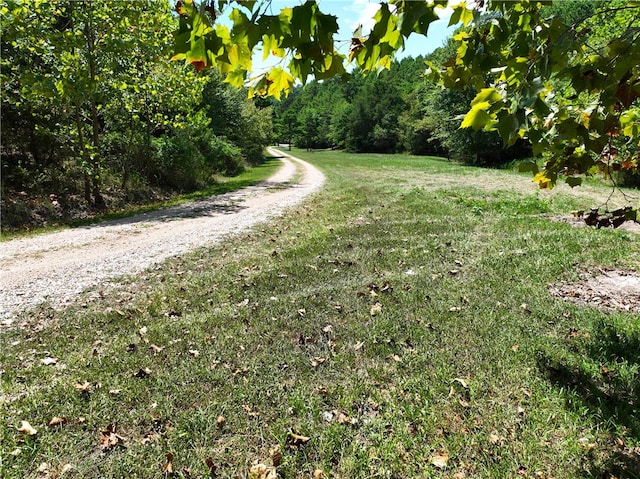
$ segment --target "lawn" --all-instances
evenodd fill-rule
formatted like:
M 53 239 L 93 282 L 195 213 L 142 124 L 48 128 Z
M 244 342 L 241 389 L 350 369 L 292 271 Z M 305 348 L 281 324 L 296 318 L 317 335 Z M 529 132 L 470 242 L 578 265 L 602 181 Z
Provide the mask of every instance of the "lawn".
M 610 192 L 597 186 L 540 193 L 527 177 L 511 172 L 464 167 L 434 158 L 294 151 L 326 172 L 326 188 L 285 217 L 226 243 L 169 261 L 136 277 L 123 278 L 119 287 L 92 290 L 63 312 L 43 306 L 27 314 L 30 327 L 0 335 L 1 368 L 0 476 L 6 478 L 76 477 L 283 478 L 640 478 L 640 320 L 634 314 L 580 307 L 549 294 L 550 284 L 578 279 L 581 272 L 600 266 L 640 271 L 640 235 L 630 232 L 573 227 L 548 218 L 597 205 Z

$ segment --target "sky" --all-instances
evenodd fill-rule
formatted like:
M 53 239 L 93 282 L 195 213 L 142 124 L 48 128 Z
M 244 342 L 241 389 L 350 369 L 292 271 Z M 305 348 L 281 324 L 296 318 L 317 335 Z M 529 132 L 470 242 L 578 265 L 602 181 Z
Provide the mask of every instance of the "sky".
M 380 3 L 376 0 L 318 0 L 322 13 L 335 15 L 338 19 L 339 31 L 337 37 L 339 50 L 346 55 L 348 54 L 352 34 L 361 24 L 363 27 L 362 31 L 365 35 L 370 31 L 374 23 L 372 18 L 378 10 Z M 410 56 L 426 55 L 444 44 L 445 40 L 452 34 L 455 27 L 447 27 L 452 10 L 446 8 L 441 19 L 431 24 L 428 31 L 428 37 L 413 34 L 405 42 L 405 50 L 398 53 L 396 58 L 400 59 Z M 265 62 L 262 61 L 262 53 L 257 53 L 254 57 L 254 72 L 260 72 L 277 63 L 277 59 L 269 59 Z M 298 4 L 291 0 L 273 0 L 269 14 L 276 14 L 283 8 Z

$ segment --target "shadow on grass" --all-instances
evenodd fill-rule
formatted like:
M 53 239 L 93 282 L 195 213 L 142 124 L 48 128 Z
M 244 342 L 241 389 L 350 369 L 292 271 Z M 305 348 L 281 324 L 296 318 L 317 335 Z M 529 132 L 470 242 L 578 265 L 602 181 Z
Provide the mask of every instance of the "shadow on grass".
M 281 157 L 273 156 L 266 156 L 264 162 L 253 168 L 251 174 L 243 174 L 194 192 L 180 195 L 170 200 L 153 203 L 120 211 L 114 211 L 96 215 L 90 218 L 66 222 L 67 226 L 78 227 L 95 225 L 104 226 L 116 224 L 130 224 L 145 221 L 166 221 L 178 217 L 195 217 L 216 214 L 235 213 L 243 208 L 226 202 L 218 202 L 215 197 L 253 186 L 262 186 L 267 188 L 280 186 L 276 183 L 271 183 L 261 178 L 261 170 L 275 167 Z
M 577 344 L 569 344 L 564 349 L 558 344 L 538 356 L 538 367 L 553 385 L 567 392 L 567 408 L 585 407 L 598 424 L 599 429 L 608 430 L 614 439 L 606 457 L 603 461 L 594 461 L 590 468 L 590 478 L 640 478 L 640 447 L 627 447 L 624 440 L 619 441 L 616 436 L 623 435 L 640 444 L 640 320 L 629 316 L 624 322 L 615 322 L 609 318 L 602 321 L 588 337 L 586 341 L 576 340 Z

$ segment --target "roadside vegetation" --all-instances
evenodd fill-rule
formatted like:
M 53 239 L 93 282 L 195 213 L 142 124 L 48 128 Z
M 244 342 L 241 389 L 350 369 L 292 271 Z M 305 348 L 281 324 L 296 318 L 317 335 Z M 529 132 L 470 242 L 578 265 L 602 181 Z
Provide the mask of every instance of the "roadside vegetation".
M 547 217 L 589 207 L 610 193 L 595 186 L 539 191 L 528 178 L 516 173 L 461 166 L 433 157 L 293 151 L 321 168 L 329 178 L 324 190 L 282 219 L 226 243 L 174 259 L 112 287 L 95 288 L 62 312 L 43 306 L 20 317 L 21 327 L 3 332 L 0 338 L 1 389 L 0 476 L 8 478 L 76 477 L 287 478 L 471 478 L 520 477 L 543 478 L 631 478 L 640 476 L 640 328 L 636 314 L 580 307 L 550 295 L 549 286 L 560 281 L 576 281 L 583 270 L 598 267 L 640 271 L 640 244 L 637 233 L 608 229 L 576 228 Z

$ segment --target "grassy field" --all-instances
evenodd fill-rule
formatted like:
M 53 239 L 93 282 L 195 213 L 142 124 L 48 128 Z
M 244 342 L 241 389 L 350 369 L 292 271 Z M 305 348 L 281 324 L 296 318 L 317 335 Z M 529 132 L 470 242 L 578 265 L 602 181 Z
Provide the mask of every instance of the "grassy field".
M 329 177 L 325 189 L 283 219 L 224 244 L 170 261 L 139 276 L 123 279 L 120 288 L 91 291 L 73 307 L 59 313 L 44 306 L 30 313 L 28 329 L 1 333 L 2 396 L 0 430 L 1 478 L 77 477 L 284 478 L 640 478 L 640 322 L 637 315 L 582 308 L 552 296 L 547 289 L 555 282 L 577 280 L 581 271 L 598 266 L 640 271 L 640 236 L 629 232 L 572 227 L 546 218 L 590 207 L 609 192 L 595 188 L 538 192 L 530 179 L 513 173 L 461 167 L 436 158 L 293 152 L 315 164 Z

